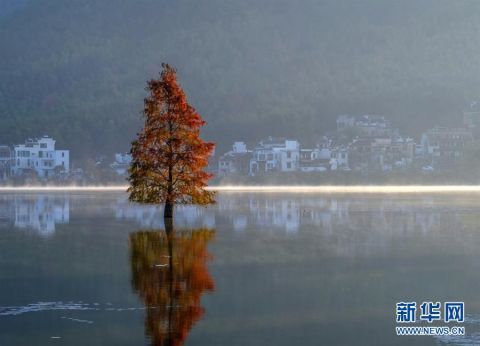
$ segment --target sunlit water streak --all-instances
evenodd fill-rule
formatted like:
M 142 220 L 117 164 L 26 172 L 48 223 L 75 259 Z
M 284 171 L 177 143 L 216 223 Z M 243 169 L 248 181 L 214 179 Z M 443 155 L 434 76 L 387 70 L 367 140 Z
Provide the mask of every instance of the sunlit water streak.
M 318 186 L 300 185 L 266 185 L 262 186 L 254 185 L 225 185 L 223 186 L 209 186 L 206 190 L 222 192 L 288 193 L 327 193 L 331 194 L 338 193 L 347 193 L 356 194 L 367 193 L 378 194 L 401 193 L 480 193 L 480 185 L 349 185 L 322 185 Z M 118 185 L 114 186 L 28 186 L 10 187 L 8 186 L 0 187 L 0 192 L 94 192 L 122 192 L 128 189 L 128 185 Z
M 106 192 L 110 191 L 114 192 L 119 191 L 126 191 L 129 186 L 123 185 L 117 186 L 24 186 L 14 187 L 8 186 L 0 187 L 0 192 L 57 192 L 55 191 L 61 192 L 68 191 L 77 192 L 75 191 L 84 192 L 96 192 L 94 191 L 102 192 Z
M 0 317 L 5 316 L 14 316 L 21 315 L 26 313 L 50 311 L 64 310 L 75 311 L 132 311 L 145 310 L 145 307 L 113 307 L 108 303 L 108 307 L 103 307 L 97 303 L 92 304 L 80 302 L 70 302 L 66 303 L 62 302 L 37 302 L 39 303 L 34 303 L 23 306 L 6 306 L 4 307 L 0 306 Z M 148 307 L 148 309 L 153 309 L 157 307 Z
M 480 192 L 480 185 L 391 185 L 387 186 L 377 185 L 363 185 L 341 186 L 334 186 L 329 186 L 225 186 L 211 187 L 210 189 L 215 191 L 236 192 L 256 192 L 279 193 L 373 193 L 377 194 L 400 193 L 437 193 Z
M 63 319 L 69 320 L 75 322 L 82 323 L 93 324 L 94 322 L 90 320 L 87 320 L 74 318 L 63 316 L 60 318 Z
M 206 189 L 213 191 L 226 192 L 253 192 L 276 193 L 326 193 L 330 194 L 339 193 L 346 193 L 357 194 L 366 193 L 379 194 L 402 193 L 480 193 L 480 185 L 384 185 L 363 185 L 341 186 L 334 185 L 316 186 L 308 186 L 304 185 L 294 186 L 283 185 L 271 186 L 233 186 L 211 186 Z M 117 186 L 36 186 L 14 187 L 0 187 L 0 192 L 71 192 L 119 192 L 126 191 L 129 186 L 123 185 Z
M 33 312 L 47 311 L 56 310 L 92 310 L 95 308 L 89 307 L 89 304 L 69 302 L 68 303 L 58 302 L 37 302 L 39 303 L 34 303 L 23 306 L 14 306 L 0 307 L 0 316 L 13 316 Z

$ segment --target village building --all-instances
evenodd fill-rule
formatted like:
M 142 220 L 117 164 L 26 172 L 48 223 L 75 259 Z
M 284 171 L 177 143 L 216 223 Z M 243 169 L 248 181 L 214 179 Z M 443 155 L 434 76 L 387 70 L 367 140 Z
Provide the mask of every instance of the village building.
M 339 115 L 337 118 L 336 122 L 337 126 L 337 131 L 342 131 L 351 128 L 355 126 L 355 118 L 354 116 L 346 115 Z
M 377 171 L 386 172 L 399 169 L 404 169 L 411 165 L 415 157 L 415 144 L 412 138 L 408 138 L 404 139 L 399 136 L 394 138 L 360 138 L 353 141 L 349 147 L 350 163 L 353 170 L 365 172 L 370 172 Z
M 0 146 L 0 181 L 4 181 L 5 180 L 10 176 L 11 170 L 11 166 L 12 160 L 11 151 L 10 147 L 1 145 L 3 146 Z
M 480 103 L 473 102 L 463 115 L 463 127 L 450 128 L 444 127 L 435 127 L 425 132 L 421 137 L 420 143 L 416 143 L 411 137 L 401 137 L 398 129 L 393 128 L 388 120 L 379 115 L 363 115 L 359 116 L 341 115 L 337 117 L 337 131 L 330 133 L 319 138 L 314 148 L 302 147 L 297 140 L 271 137 L 260 142 L 251 152 L 243 142 L 236 142 L 232 151 L 225 153 L 218 162 L 218 171 L 220 176 L 235 174 L 244 175 L 247 171 L 250 176 L 263 175 L 275 172 L 302 172 L 353 171 L 366 175 L 377 172 L 403 171 L 415 169 L 422 172 L 435 170 L 440 167 L 447 168 L 465 153 L 465 149 L 476 139 L 475 130 L 480 134 Z
M 336 146 L 338 147 L 334 147 L 331 151 L 331 155 L 330 166 L 332 171 L 336 171 L 339 170 L 344 171 L 348 171 L 350 170 L 349 163 L 349 148 L 346 146 Z
M 340 135 L 344 135 L 349 132 L 353 135 L 361 137 L 377 137 L 384 138 L 392 136 L 393 130 L 389 121 L 385 119 L 385 117 L 377 115 L 364 115 L 358 116 L 340 115 L 337 119 L 337 130 Z
M 251 151 L 247 150 L 246 144 L 243 142 L 235 142 L 233 145 L 233 149 L 224 154 L 219 158 L 218 163 L 218 176 L 239 175 L 249 175 L 250 160 L 252 155 Z
M 480 140 L 480 102 L 476 101 L 470 103 L 466 108 L 463 113 L 463 126 L 467 129 L 472 132 L 472 134 L 475 140 Z
M 463 113 L 463 123 L 466 128 L 472 131 L 480 131 L 480 102 L 475 101 L 471 103 Z
M 364 172 L 368 170 L 370 166 L 371 159 L 372 153 L 372 143 L 374 140 L 370 138 L 356 138 L 349 146 L 349 160 L 350 168 L 355 171 L 360 171 Z
M 45 136 L 39 139 L 29 139 L 23 144 L 15 145 L 13 152 L 12 173 L 17 176 L 25 175 L 34 172 L 39 178 L 47 178 L 52 177 L 58 172 L 69 173 L 69 150 L 56 150 L 55 145 L 56 141 L 48 136 Z
M 331 158 L 331 150 L 328 148 L 315 148 L 313 149 L 300 149 L 300 160 L 299 167 L 300 171 L 305 172 L 324 172 L 330 170 Z
M 270 136 L 267 140 L 263 140 L 254 148 L 250 162 L 249 174 L 253 176 L 263 174 L 274 171 L 281 172 L 292 172 L 298 170 L 299 166 L 300 152 L 300 145 L 298 141 L 285 139 L 277 139 Z
M 408 140 L 400 139 L 393 140 L 390 138 L 385 139 L 375 139 L 372 144 L 371 170 L 384 171 L 391 171 L 397 169 L 405 168 L 411 164 L 413 160 L 414 150 L 414 143 L 409 138 Z
M 416 150 L 417 146 L 413 138 L 408 137 L 406 138 L 400 138 L 396 140 L 392 143 L 393 148 L 398 152 L 398 158 L 395 165 L 399 166 L 400 162 L 403 168 L 412 164 L 416 156 Z
M 464 128 L 435 127 L 435 128 L 430 129 L 423 134 L 421 138 L 421 143 L 423 156 L 431 160 L 433 165 L 443 165 L 455 162 L 456 159 L 462 156 L 465 148 L 474 141 L 472 132 L 468 129 Z

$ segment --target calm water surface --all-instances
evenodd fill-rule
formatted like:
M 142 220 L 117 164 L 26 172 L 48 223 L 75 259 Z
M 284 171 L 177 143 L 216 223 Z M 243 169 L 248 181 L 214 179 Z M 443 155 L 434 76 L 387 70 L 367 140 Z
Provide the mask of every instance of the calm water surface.
M 433 345 L 454 344 L 467 345 L 480 343 L 480 222 L 480 194 L 384 195 L 220 193 L 217 205 L 208 208 L 190 207 L 178 208 L 173 232 L 166 234 L 160 208 L 128 204 L 125 194 L 110 192 L 57 192 L 53 193 L 0 193 L 0 345 L 232 345 L 377 345 L 404 344 Z M 466 336 L 462 338 L 395 337 L 395 303 L 401 301 L 449 301 L 466 301 Z

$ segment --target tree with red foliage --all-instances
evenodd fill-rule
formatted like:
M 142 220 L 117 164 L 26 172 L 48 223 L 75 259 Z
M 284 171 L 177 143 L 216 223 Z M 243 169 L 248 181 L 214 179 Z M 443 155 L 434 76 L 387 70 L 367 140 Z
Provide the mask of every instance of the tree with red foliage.
M 200 138 L 200 130 L 206 123 L 192 106 L 188 104 L 186 96 L 184 92 L 177 81 L 176 70 L 167 64 L 162 64 L 163 69 L 159 79 L 149 80 L 147 88 L 149 95 L 144 102 L 144 110 L 145 124 L 136 141 L 132 143 L 131 153 L 132 157 L 129 180 L 130 186 L 128 190 L 130 201 L 145 203 L 165 204 L 164 218 L 173 218 L 173 209 L 175 204 L 199 204 L 203 205 L 214 203 L 214 193 L 205 189 L 212 175 L 205 171 L 210 156 L 214 149 L 214 144 L 206 142 Z

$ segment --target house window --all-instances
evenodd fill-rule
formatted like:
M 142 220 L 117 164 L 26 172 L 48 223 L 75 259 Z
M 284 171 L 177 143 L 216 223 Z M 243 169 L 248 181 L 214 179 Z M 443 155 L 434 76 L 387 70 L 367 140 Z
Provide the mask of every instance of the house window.
M 62 152 L 62 159 L 65 155 L 64 154 L 66 153 Z
M 43 158 L 43 151 L 39 151 L 39 158 Z
M 291 164 L 289 161 L 286 165 L 287 169 L 291 169 Z
M 287 158 L 290 159 L 291 157 L 291 152 L 287 152 Z
M 45 143 L 41 143 L 40 146 L 42 148 L 47 148 L 47 144 Z

